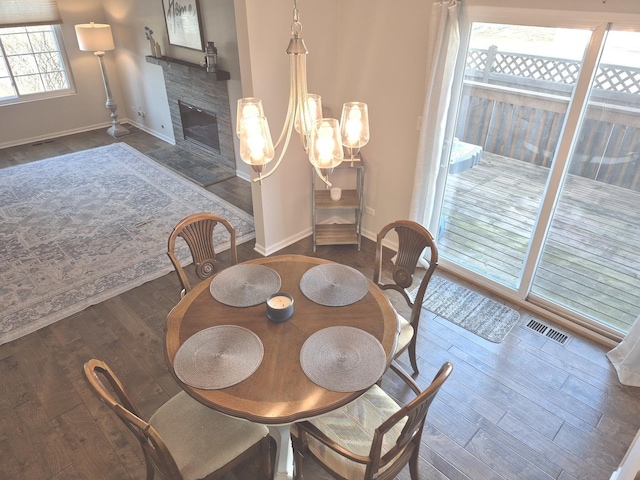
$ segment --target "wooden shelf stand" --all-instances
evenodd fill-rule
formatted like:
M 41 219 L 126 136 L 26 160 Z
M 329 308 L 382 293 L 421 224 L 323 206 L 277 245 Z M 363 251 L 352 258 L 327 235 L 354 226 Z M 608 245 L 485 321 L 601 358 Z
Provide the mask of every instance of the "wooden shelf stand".
M 313 248 L 315 253 L 317 245 L 357 245 L 359 251 L 361 247 L 361 237 L 364 194 L 364 167 L 361 161 L 353 164 L 346 161 L 335 169 L 348 170 L 354 172 L 354 188 L 342 189 L 340 201 L 333 201 L 330 197 L 330 190 L 325 188 L 324 183 L 316 190 L 316 173 L 312 170 L 312 176 L 313 192 L 312 197 Z M 317 212 L 328 210 L 352 210 L 354 217 L 353 222 L 347 223 L 336 223 L 330 224 L 318 223 Z

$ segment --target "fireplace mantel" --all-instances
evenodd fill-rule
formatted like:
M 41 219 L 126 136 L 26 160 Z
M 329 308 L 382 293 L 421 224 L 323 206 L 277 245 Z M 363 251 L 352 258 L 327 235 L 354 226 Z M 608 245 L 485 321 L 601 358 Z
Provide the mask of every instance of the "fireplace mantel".
M 204 72 L 213 79 L 217 81 L 225 81 L 230 79 L 230 73 L 226 71 L 220 70 L 213 72 L 207 72 L 205 67 L 198 64 L 166 56 L 160 57 L 146 56 L 146 62 L 164 67 L 172 65 L 179 65 L 186 68 L 195 69 L 199 71 Z

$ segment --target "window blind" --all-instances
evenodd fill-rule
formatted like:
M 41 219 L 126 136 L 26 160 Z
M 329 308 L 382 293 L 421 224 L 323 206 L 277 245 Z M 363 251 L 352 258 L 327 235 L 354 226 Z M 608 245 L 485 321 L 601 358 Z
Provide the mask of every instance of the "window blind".
M 22 26 L 49 25 L 62 23 L 62 21 L 56 0 L 0 0 L 0 28 Z

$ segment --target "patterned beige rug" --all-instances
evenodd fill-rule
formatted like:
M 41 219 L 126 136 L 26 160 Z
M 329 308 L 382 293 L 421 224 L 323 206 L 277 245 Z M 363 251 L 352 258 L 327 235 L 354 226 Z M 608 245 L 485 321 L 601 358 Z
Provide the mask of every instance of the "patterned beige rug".
M 519 313 L 511 308 L 439 276 L 434 275 L 430 280 L 423 303 L 424 308 L 473 333 L 492 342 L 501 343 L 507 335 L 516 324 L 520 317 Z
M 212 211 L 228 219 L 236 229 L 238 244 L 255 238 L 253 217 L 124 144 L 118 143 L 107 146 L 0 170 L 0 344 L 6 343 L 174 270 L 166 254 L 166 243 L 173 226 L 186 215 L 202 211 Z M 228 237 L 220 232 L 219 252 L 229 248 Z M 184 244 L 178 253 L 182 259 L 191 260 L 188 248 Z

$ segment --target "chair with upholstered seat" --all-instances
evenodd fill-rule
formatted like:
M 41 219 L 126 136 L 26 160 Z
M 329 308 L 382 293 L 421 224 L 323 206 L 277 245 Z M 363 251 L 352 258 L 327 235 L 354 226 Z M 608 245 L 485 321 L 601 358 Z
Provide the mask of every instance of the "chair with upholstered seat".
M 408 463 L 412 480 L 419 480 L 418 461 L 421 438 L 428 409 L 440 388 L 452 372 L 453 366 L 447 362 L 442 367 L 429 387 L 422 391 L 412 378 L 394 363 L 391 367 L 417 396 L 402 407 L 379 386 L 375 385 L 359 398 L 345 406 L 309 421 L 299 422 L 292 427 L 292 437 L 295 465 L 295 480 L 302 479 L 303 459 L 307 455 L 314 459 L 335 478 L 346 480 L 393 480 Z
M 215 214 L 206 212 L 190 215 L 181 220 L 174 228 L 168 240 L 168 255 L 178 275 L 182 289 L 181 296 L 185 295 L 192 288 L 186 273 L 176 255 L 176 238 L 182 237 L 190 249 L 196 274 L 199 279 L 205 279 L 217 272 L 218 265 L 213 237 L 215 227 L 219 224 L 223 225 L 229 233 L 229 237 L 232 265 L 237 264 L 236 235 L 234 227 L 225 219 Z
M 424 296 L 429 282 L 438 264 L 438 250 L 433 235 L 424 227 L 416 222 L 405 220 L 400 220 L 386 225 L 377 236 L 376 257 L 375 261 L 373 281 L 383 290 L 391 289 L 400 293 L 411 310 L 411 314 L 408 320 L 398 313 L 399 331 L 398 343 L 396 351 L 396 358 L 408 349 L 410 362 L 415 374 L 419 373 L 416 356 L 417 335 Z M 384 268 L 387 263 L 383 263 L 383 241 L 391 230 L 396 232 L 398 239 L 398 250 L 395 260 L 389 269 Z M 416 268 L 426 249 L 429 251 L 428 265 L 415 293 L 410 290 L 413 284 Z M 387 270 L 392 270 L 389 277 L 383 275 Z
M 258 454 L 264 463 L 265 478 L 271 478 L 272 472 L 271 456 L 269 450 L 270 441 L 267 427 L 224 415 L 196 401 L 185 392 L 180 392 L 160 407 L 151 417 L 148 422 L 143 419 L 125 391 L 121 382 L 103 361 L 92 359 L 84 364 L 84 373 L 90 385 L 98 396 L 130 430 L 141 444 L 147 468 L 147 480 L 152 480 L 156 471 L 162 478 L 176 480 L 217 479 L 241 463 L 248 461 L 250 457 Z M 106 385 L 101 379 L 107 379 Z

